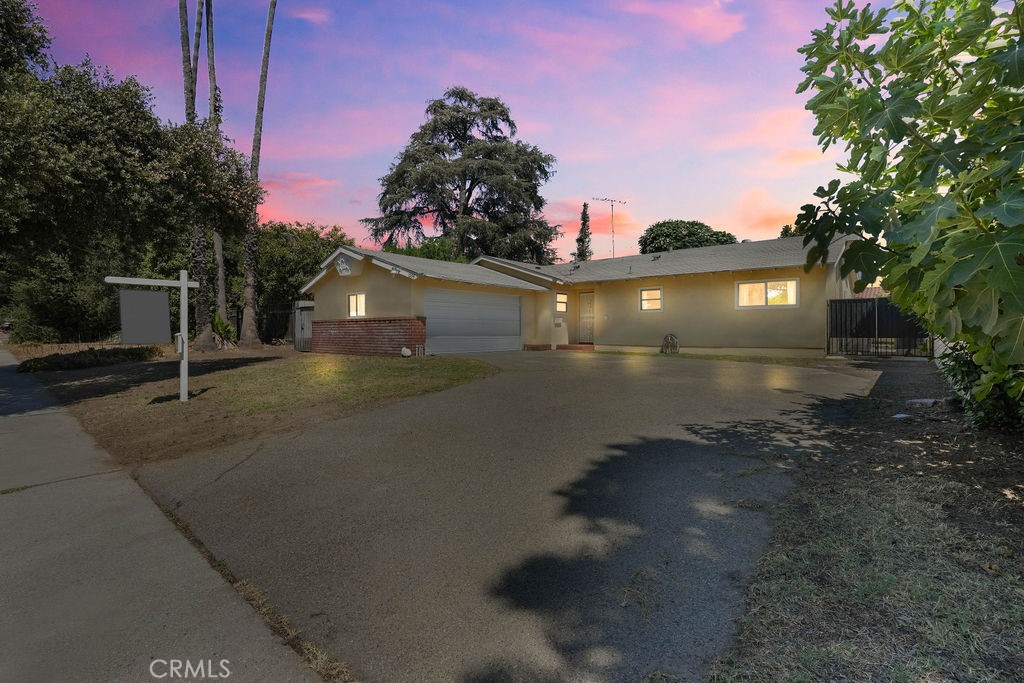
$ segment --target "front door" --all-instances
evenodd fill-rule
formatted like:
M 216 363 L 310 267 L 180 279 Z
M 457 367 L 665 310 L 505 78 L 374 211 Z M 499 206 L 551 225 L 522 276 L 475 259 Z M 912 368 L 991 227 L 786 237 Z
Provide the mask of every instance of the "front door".
M 583 344 L 594 344 L 594 292 L 579 293 L 579 336 L 578 343 Z

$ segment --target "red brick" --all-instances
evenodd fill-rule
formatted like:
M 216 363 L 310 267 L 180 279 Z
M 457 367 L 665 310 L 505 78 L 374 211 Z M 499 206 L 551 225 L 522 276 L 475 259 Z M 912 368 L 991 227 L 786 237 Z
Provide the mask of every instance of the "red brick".
M 415 346 L 425 344 L 426 333 L 425 318 L 357 318 L 351 319 L 313 321 L 312 334 L 312 352 L 360 355 L 400 355 L 403 346 L 415 351 Z

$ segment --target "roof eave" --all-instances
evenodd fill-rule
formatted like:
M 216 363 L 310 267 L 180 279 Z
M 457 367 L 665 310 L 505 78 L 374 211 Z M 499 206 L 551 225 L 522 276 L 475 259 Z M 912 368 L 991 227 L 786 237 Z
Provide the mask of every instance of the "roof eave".
M 361 254 L 350 249 L 344 245 L 339 247 L 334 251 L 320 264 L 320 268 L 327 268 L 339 255 L 344 254 L 358 261 L 363 260 L 364 256 Z
M 390 271 L 392 275 L 402 275 L 412 280 L 414 280 L 422 276 L 423 274 L 401 267 L 384 259 L 377 257 L 370 257 L 370 262 L 373 264 Z
M 308 292 L 316 283 L 326 275 L 329 270 L 329 267 L 325 267 L 311 280 L 306 284 L 299 290 L 300 294 L 304 294 Z
M 470 262 L 470 265 L 479 265 L 481 261 L 486 261 L 498 265 L 510 268 L 540 279 L 546 280 L 559 285 L 566 284 L 565 280 L 538 270 L 532 270 L 524 265 L 520 265 L 514 262 L 485 255 L 480 255 Z

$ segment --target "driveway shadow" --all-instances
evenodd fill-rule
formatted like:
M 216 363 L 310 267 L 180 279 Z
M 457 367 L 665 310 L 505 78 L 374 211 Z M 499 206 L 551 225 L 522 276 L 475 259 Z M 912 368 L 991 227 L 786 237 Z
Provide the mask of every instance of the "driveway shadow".
M 542 617 L 548 643 L 565 664 L 557 670 L 539 670 L 530 662 L 495 661 L 464 674 L 463 683 L 510 683 L 522 681 L 651 681 L 698 680 L 709 662 L 731 642 L 735 620 L 744 611 L 742 590 L 771 534 L 766 512 L 793 486 L 786 464 L 795 457 L 818 457 L 827 445 L 788 422 L 762 421 L 737 425 L 688 427 L 693 439 L 639 439 L 635 443 L 610 445 L 608 455 L 594 462 L 585 475 L 557 493 L 564 500 L 563 515 L 581 520 L 589 545 L 570 557 L 552 554 L 534 556 L 503 573 L 489 592 L 510 607 Z
M 579 479 L 556 493 L 564 499 L 563 516 L 579 518 L 593 540 L 593 546 L 570 556 L 537 555 L 506 571 L 492 586 L 491 595 L 517 610 L 541 617 L 548 643 L 563 663 L 556 669 L 538 668 L 535 663 L 510 659 L 493 661 L 464 674 L 463 683 L 494 683 L 594 681 L 694 681 L 703 679 L 711 662 L 733 642 L 736 619 L 744 612 L 743 590 L 770 538 L 770 509 L 791 489 L 798 466 L 849 460 L 849 466 L 860 464 L 860 456 L 846 445 L 832 446 L 833 437 L 860 425 L 866 410 L 887 415 L 873 436 L 884 441 L 893 405 L 875 405 L 876 394 L 827 397 L 799 393 L 801 406 L 774 419 L 713 423 L 681 424 L 683 439 L 638 439 L 636 443 L 616 444 Z M 870 367 L 882 371 L 878 388 L 903 378 L 903 367 L 877 364 Z

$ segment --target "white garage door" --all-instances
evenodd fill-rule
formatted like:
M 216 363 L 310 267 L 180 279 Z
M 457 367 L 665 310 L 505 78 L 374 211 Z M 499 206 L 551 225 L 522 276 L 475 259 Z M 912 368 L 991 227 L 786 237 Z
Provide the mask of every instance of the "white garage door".
M 520 323 L 520 297 L 513 295 L 490 294 L 452 290 L 429 288 L 424 291 L 424 310 L 426 318 L 426 352 L 436 354 L 451 354 L 490 351 L 517 350 L 522 349 Z

